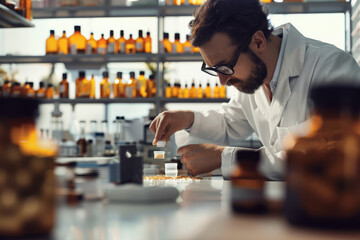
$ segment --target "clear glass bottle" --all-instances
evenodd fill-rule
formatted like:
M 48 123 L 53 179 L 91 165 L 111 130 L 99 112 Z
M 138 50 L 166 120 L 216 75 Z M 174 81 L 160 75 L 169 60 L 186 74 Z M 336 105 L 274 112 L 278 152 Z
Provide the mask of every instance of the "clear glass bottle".
M 103 79 L 100 84 L 100 98 L 110 98 L 111 88 L 110 84 L 108 80 L 109 76 L 109 74 L 106 70 L 104 73 L 103 71 Z
M 50 30 L 50 35 L 46 40 L 46 53 L 47 55 L 56 54 L 58 53 L 58 42 L 55 37 L 55 32 L 54 30 Z
M 145 51 L 145 40 L 143 36 L 143 32 L 144 31 L 140 30 L 138 32 L 138 38 L 136 40 L 136 53 L 144 53 Z
M 87 40 L 86 39 L 81 33 L 81 27 L 79 26 L 74 26 L 74 31 L 75 31 L 73 35 L 69 37 L 69 42 L 70 54 L 84 54 L 86 49 L 86 44 Z
M 126 47 L 126 40 L 124 36 L 124 30 L 121 30 L 120 33 L 120 37 L 117 41 L 118 51 L 118 53 L 122 53 L 121 54 L 125 53 Z
M 58 53 L 61 54 L 67 55 L 69 52 L 69 47 L 68 40 L 66 36 L 66 31 L 63 31 L 63 33 L 62 37 L 59 38 L 58 43 Z
M 97 53 L 100 54 L 106 54 L 107 50 L 107 42 L 105 38 L 104 39 L 104 34 L 101 34 L 101 38 L 97 41 Z
M 62 81 L 60 82 L 59 87 L 59 94 L 60 98 L 69 98 L 69 84 L 67 80 L 67 73 L 63 73 Z
M 291 135 L 285 140 L 286 160 L 286 181 L 285 216 L 290 223 L 297 225 L 332 229 L 360 229 L 360 153 L 359 149 L 360 143 L 360 88 L 355 86 L 337 85 L 328 85 L 313 88 L 310 93 L 314 108 L 310 122 L 309 132 L 305 136 L 299 137 Z

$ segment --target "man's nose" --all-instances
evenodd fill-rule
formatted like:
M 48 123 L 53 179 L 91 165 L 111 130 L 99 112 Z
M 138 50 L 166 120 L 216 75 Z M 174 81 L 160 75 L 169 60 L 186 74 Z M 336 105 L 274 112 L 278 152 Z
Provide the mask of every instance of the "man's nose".
M 221 85 L 226 85 L 226 83 L 228 80 L 229 76 L 221 74 L 222 73 L 218 73 L 219 80 Z

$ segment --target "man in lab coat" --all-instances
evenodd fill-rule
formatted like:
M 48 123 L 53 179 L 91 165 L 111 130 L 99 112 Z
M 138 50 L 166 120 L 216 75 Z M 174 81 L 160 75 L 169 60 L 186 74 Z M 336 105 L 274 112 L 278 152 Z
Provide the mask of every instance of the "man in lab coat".
M 180 130 L 186 129 L 189 133 L 189 144 L 178 149 L 178 153 L 190 174 L 196 175 L 208 172 L 220 167 L 224 176 L 229 176 L 231 166 L 235 159 L 236 152 L 243 149 L 237 147 L 239 141 L 246 138 L 255 132 L 264 146 L 259 149 L 262 157 L 260 168 L 261 172 L 271 179 L 282 179 L 284 172 L 284 158 L 283 141 L 285 136 L 291 132 L 298 132 L 304 129 L 310 114 L 309 101 L 309 93 L 311 88 L 317 85 L 346 81 L 351 84 L 360 85 L 360 69 L 352 56 L 332 45 L 304 37 L 292 24 L 286 24 L 275 29 L 271 25 L 258 0 L 209 0 L 195 12 L 195 19 L 190 22 L 193 46 L 199 46 L 204 62 L 201 70 L 212 75 L 218 75 L 221 84 L 234 87 L 239 91 L 231 97 L 230 102 L 223 105 L 221 109 L 201 112 L 183 111 L 167 111 L 160 114 L 152 123 L 150 128 L 155 134 L 154 144 L 161 139 L 167 141 L 171 135 Z

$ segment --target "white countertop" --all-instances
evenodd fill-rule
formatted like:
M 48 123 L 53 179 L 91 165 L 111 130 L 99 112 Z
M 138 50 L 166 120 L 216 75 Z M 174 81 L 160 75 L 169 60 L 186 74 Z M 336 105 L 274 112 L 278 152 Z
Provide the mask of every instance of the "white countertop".
M 177 187 L 181 194 L 177 201 L 172 203 L 139 204 L 121 203 L 113 203 L 106 200 L 98 201 L 85 201 L 75 207 L 63 206 L 58 207 L 56 226 L 53 233 L 54 239 L 69 240 L 154 240 L 184 240 L 191 239 L 198 240 L 202 239 L 206 240 L 213 239 L 219 240 L 228 239 L 242 239 L 249 240 L 254 239 L 295 240 L 314 239 L 318 240 L 327 239 L 345 240 L 360 239 L 360 232 L 350 233 L 343 232 L 339 233 L 328 231 L 324 232 L 306 229 L 301 229 L 288 225 L 281 214 L 256 216 L 235 214 L 231 213 L 229 197 L 230 183 L 219 178 L 213 178 L 209 180 L 194 181 L 190 183 L 158 182 L 144 182 L 144 186 L 157 185 L 171 185 Z M 281 195 L 282 183 L 269 183 L 270 194 L 273 198 L 277 198 Z

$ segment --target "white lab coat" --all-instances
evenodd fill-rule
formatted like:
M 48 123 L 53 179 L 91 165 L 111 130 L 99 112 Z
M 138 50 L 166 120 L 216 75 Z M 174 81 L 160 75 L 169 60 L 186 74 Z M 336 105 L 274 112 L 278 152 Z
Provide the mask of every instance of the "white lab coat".
M 260 169 L 269 179 L 282 179 L 284 172 L 284 161 L 283 138 L 291 132 L 303 130 L 310 115 L 309 96 L 310 89 L 316 85 L 347 81 L 360 86 L 360 69 L 352 56 L 332 45 L 304 37 L 295 27 L 290 24 L 279 26 L 288 32 L 284 55 L 276 89 L 270 104 L 262 86 L 253 94 L 245 94 L 237 91 L 231 98 L 229 103 L 223 104 L 220 109 L 195 113 L 195 119 L 189 133 L 188 144 L 201 143 L 212 143 L 227 146 L 222 155 L 222 172 L 225 177 L 229 175 L 230 169 L 235 157 L 235 150 L 234 146 L 238 146 L 239 142 L 255 132 L 264 146 L 260 149 L 262 156 Z

